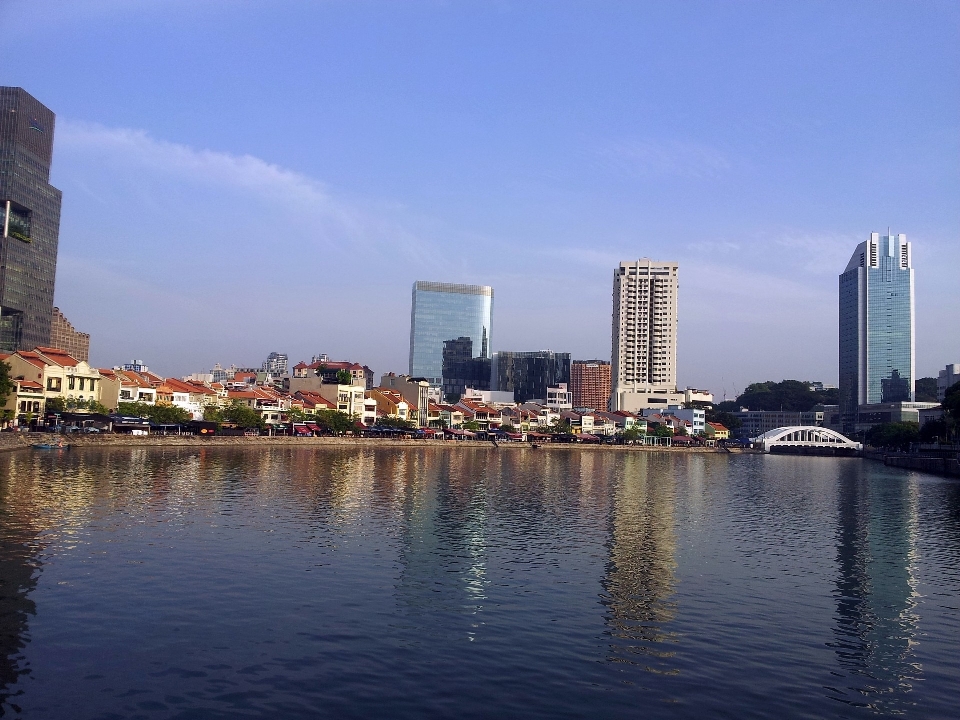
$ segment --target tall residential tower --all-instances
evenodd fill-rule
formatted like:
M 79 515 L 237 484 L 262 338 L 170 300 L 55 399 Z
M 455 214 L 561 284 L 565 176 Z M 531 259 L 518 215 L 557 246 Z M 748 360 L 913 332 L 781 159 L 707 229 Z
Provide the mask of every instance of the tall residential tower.
M 839 280 L 839 385 L 841 418 L 846 431 L 855 426 L 859 405 L 913 401 L 915 376 L 914 343 L 914 276 L 911 244 L 903 234 L 882 236 L 872 232 L 870 239 L 858 245 Z
M 678 264 L 674 262 L 660 262 L 642 258 L 636 261 L 621 262 L 614 272 L 613 289 L 611 392 L 610 409 L 630 411 L 681 403 L 683 396 L 676 393 L 677 302 L 678 298 Z
M 49 184 L 54 134 L 55 114 L 21 88 L 0 87 L 0 351 L 8 352 L 48 345 L 50 341 L 61 204 L 61 192 Z
M 469 340 L 471 359 L 476 358 L 489 360 L 491 356 L 491 327 L 493 304 L 493 288 L 485 286 L 418 281 L 413 285 L 411 317 L 409 375 L 415 378 L 425 378 L 434 387 L 440 387 L 443 382 L 443 363 L 444 343 L 457 340 L 464 348 Z

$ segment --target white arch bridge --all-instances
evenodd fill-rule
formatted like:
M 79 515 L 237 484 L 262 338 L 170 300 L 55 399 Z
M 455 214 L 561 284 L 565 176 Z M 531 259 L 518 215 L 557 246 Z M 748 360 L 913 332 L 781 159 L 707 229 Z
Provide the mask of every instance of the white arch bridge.
M 790 426 L 777 428 L 766 432 L 752 440 L 755 447 L 769 453 L 807 454 L 818 455 L 856 455 L 862 451 L 862 444 L 854 441 L 831 429 L 815 426 Z

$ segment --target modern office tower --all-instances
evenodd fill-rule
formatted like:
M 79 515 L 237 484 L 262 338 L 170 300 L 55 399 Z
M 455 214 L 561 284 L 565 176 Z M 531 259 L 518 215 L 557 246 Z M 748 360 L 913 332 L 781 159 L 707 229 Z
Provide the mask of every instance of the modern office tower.
M 76 359 L 88 362 L 89 358 L 90 335 L 77 331 L 58 308 L 53 308 L 49 346 L 63 350 Z
M 473 352 L 473 341 L 468 337 L 461 337 L 456 339 L 444 341 L 442 357 L 442 397 L 447 402 L 457 402 L 463 395 L 466 388 L 484 391 L 490 390 L 491 368 L 491 359 L 487 357 L 476 357 Z
M 280 376 L 287 374 L 288 364 L 288 354 L 276 352 L 271 352 L 261 366 L 261 371 Z
M 493 288 L 484 286 L 418 281 L 413 285 L 411 318 L 409 372 L 410 376 L 426 379 L 433 387 L 441 387 L 443 380 L 443 351 L 445 342 L 469 338 L 472 342 L 472 357 L 490 359 L 491 327 L 494 295 Z
M 841 420 L 846 431 L 855 425 L 859 406 L 881 403 L 912 402 L 914 398 L 914 272 L 912 268 L 911 245 L 903 234 L 882 236 L 872 232 L 870 239 L 858 245 L 839 280 L 839 387 Z
M 570 378 L 570 353 L 558 353 L 550 351 L 516 352 L 502 351 L 494 354 L 492 362 L 491 378 L 492 390 L 502 392 L 513 392 L 515 402 L 526 402 L 536 400 L 546 401 L 548 387 L 555 387 L 561 383 L 569 384 Z
M 611 390 L 610 409 L 630 411 L 682 403 L 682 395 L 676 394 L 676 366 L 678 267 L 677 262 L 660 262 L 642 258 L 636 261 L 621 262 L 614 272 L 613 287 Z
M 55 115 L 21 88 L 0 87 L 0 244 L 0 351 L 31 350 L 38 346 L 45 346 L 50 342 L 61 202 L 61 192 L 49 184 L 54 134 Z
M 609 362 L 600 360 L 590 360 L 586 361 L 573 361 L 571 365 L 570 380 L 573 408 L 591 408 L 595 410 L 607 410 L 611 387 L 611 367 Z

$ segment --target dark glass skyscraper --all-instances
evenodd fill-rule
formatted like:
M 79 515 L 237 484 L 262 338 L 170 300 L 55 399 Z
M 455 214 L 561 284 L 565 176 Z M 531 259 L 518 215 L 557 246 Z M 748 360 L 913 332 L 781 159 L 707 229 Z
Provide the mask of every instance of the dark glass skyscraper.
M 515 402 L 526 402 L 534 400 L 547 400 L 547 387 L 555 387 L 558 383 L 570 383 L 571 354 L 545 351 L 520 352 L 502 351 L 495 353 L 492 364 L 492 390 L 504 392 L 514 392 Z
M 21 88 L 0 87 L 0 244 L 0 351 L 11 351 L 48 345 L 50 341 L 61 203 L 61 192 L 49 184 L 55 117 L 53 113 Z
M 490 359 L 493 291 L 492 287 L 417 281 L 413 286 L 411 320 L 409 372 L 411 376 L 425 378 L 434 386 L 441 387 L 443 380 L 443 360 L 444 342 L 459 341 L 458 346 L 465 347 L 464 338 L 473 342 L 469 351 L 474 358 Z
M 912 268 L 911 245 L 903 234 L 883 236 L 873 232 L 870 238 L 857 247 L 839 281 L 839 379 L 840 409 L 845 429 L 850 430 L 855 422 L 859 405 L 891 402 L 914 401 L 914 272 Z

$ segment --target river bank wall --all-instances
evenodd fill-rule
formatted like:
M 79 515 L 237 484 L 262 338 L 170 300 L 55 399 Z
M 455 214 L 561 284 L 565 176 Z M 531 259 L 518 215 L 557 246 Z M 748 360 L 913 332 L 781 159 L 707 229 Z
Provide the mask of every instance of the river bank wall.
M 60 438 L 72 447 L 228 447 L 244 448 L 265 447 L 363 447 L 380 448 L 403 447 L 465 447 L 509 450 L 530 449 L 530 443 L 502 442 L 496 447 L 490 441 L 430 440 L 338 437 L 244 436 L 230 436 L 160 435 L 138 436 L 122 434 L 99 434 L 68 436 L 38 433 L 0 433 L 0 452 L 30 448 L 33 443 L 56 443 Z M 607 445 L 556 443 L 545 443 L 538 446 L 538 451 L 576 450 L 606 452 L 646 452 L 709 453 L 724 452 L 711 447 L 675 447 L 628 445 Z
M 865 449 L 862 456 L 866 459 L 881 462 L 888 466 L 910 469 L 955 478 L 960 478 L 960 460 L 953 458 L 927 457 L 903 454 L 890 454 L 879 451 Z

